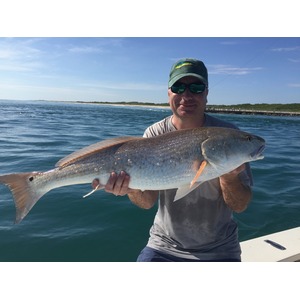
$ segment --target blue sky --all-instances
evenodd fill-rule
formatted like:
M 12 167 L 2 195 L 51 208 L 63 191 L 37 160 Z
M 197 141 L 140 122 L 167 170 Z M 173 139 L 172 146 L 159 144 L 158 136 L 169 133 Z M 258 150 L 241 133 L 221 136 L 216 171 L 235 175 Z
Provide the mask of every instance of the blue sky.
M 29 38 L 0 38 L 0 99 L 35 100 L 41 99 L 45 100 L 104 101 L 132 101 L 162 103 L 167 101 L 167 84 L 170 67 L 178 59 L 184 57 L 193 57 L 203 60 L 208 69 L 209 77 L 209 104 L 268 103 L 300 103 L 300 38 L 277 37 L 273 38 L 227 38 L 223 37 L 203 38 L 189 38 L 185 37 L 165 38 L 153 38 L 149 37 L 141 38 L 108 37 L 102 38 L 56 38 L 52 37 L 44 38 L 39 37 Z

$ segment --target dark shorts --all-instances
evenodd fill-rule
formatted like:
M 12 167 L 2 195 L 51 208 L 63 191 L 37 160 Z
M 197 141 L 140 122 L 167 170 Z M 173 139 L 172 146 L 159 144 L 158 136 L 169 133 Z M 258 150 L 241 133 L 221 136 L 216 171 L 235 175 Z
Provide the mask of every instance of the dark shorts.
M 208 260 L 195 260 L 182 258 L 171 255 L 151 248 L 146 246 L 141 252 L 137 259 L 137 262 L 239 262 L 242 260 L 236 259 L 228 259 L 212 260 L 206 261 Z

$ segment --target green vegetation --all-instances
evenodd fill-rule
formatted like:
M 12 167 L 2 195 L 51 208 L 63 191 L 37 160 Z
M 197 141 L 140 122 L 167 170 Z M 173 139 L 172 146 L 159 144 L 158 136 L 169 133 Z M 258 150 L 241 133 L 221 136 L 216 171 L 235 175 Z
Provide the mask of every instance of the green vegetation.
M 266 104 L 268 103 L 255 104 L 245 103 L 247 104 L 227 105 L 207 105 L 207 110 L 229 110 L 236 111 L 240 110 L 245 111 L 276 112 L 287 112 L 300 113 L 300 103 L 280 104 Z M 130 105 L 153 106 L 160 106 L 169 107 L 169 104 L 167 102 L 163 103 L 139 102 L 135 101 L 128 102 L 122 101 L 124 102 L 101 102 L 95 101 L 90 103 L 98 104 L 121 105 Z M 88 102 L 79 101 L 78 102 L 86 103 Z
M 248 104 L 227 105 L 207 105 L 208 110 L 209 109 L 218 109 L 239 110 L 247 110 L 258 111 L 279 112 L 300 112 L 300 103 L 282 104 L 268 104 L 264 103 L 258 104 L 252 104 L 246 103 Z

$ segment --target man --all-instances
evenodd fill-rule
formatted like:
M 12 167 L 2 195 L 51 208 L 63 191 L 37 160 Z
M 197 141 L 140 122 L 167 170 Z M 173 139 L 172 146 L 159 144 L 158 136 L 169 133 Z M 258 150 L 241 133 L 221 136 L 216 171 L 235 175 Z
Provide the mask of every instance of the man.
M 127 195 L 134 204 L 146 209 L 151 208 L 159 200 L 158 210 L 152 227 L 150 231 L 150 237 L 147 245 L 139 255 L 138 261 L 240 261 L 240 250 L 237 225 L 232 218 L 232 212 L 241 212 L 246 209 L 252 195 L 251 189 L 252 181 L 251 173 L 248 163 L 233 171 L 218 178 L 205 182 L 179 201 L 173 202 L 176 189 L 159 191 L 141 191 L 128 188 L 130 180 L 130 175 L 123 172 L 119 174 L 112 173 L 106 185 L 105 190 L 116 195 Z M 204 113 L 207 101 L 208 89 L 208 76 L 206 67 L 201 61 L 194 59 L 184 59 L 175 63 L 170 72 L 168 88 L 169 105 L 172 110 L 172 115 L 146 129 L 144 137 L 156 136 L 170 131 L 190 128 L 211 126 L 236 128 L 234 125 L 208 115 Z

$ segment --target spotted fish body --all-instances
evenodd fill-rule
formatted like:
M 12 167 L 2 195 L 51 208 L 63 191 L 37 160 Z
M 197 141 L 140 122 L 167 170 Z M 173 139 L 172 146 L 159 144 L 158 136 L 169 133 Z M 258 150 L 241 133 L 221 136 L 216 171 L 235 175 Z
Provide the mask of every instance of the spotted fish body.
M 28 213 L 35 203 L 47 192 L 58 187 L 77 184 L 91 183 L 97 177 L 103 187 L 106 183 L 111 173 L 124 171 L 130 175 L 129 187 L 133 189 L 152 190 L 178 189 L 175 201 L 181 198 L 203 182 L 220 176 L 231 171 L 246 162 L 263 158 L 262 153 L 265 143 L 263 139 L 254 135 L 234 129 L 211 127 L 176 131 L 150 138 L 124 137 L 103 141 L 80 150 L 71 154 L 59 161 L 54 169 L 46 172 L 38 172 L 9 174 L 0 176 L 0 183 L 6 184 L 13 193 L 16 207 L 16 223 L 20 222 Z M 203 162 L 205 162 L 205 167 L 198 172 Z

